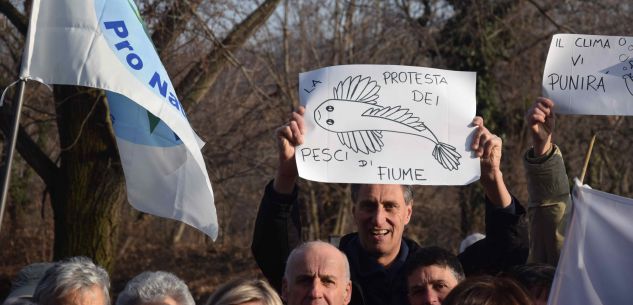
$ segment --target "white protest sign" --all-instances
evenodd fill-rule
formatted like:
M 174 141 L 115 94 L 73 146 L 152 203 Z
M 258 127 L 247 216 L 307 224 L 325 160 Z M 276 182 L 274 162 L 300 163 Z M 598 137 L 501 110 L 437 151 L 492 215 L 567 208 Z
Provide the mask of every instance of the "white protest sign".
M 544 94 L 556 102 L 556 113 L 567 114 L 622 115 L 633 115 L 633 37 L 566 34 L 556 34 L 552 39 L 544 71 L 542 86 Z
M 470 150 L 473 128 L 471 123 L 475 115 L 476 74 L 472 72 L 461 72 L 419 67 L 386 65 L 347 65 L 328 67 L 300 74 L 299 87 L 301 104 L 306 106 L 305 122 L 307 131 L 304 144 L 296 148 L 296 157 L 299 175 L 306 179 L 324 182 L 434 185 L 463 185 L 477 180 L 480 175 L 480 162 Z

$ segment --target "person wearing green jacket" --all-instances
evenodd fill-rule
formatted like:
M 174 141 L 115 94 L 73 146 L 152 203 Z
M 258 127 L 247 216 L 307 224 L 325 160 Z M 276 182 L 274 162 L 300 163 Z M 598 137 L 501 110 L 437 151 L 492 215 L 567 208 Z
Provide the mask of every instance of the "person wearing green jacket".
M 552 142 L 552 137 L 555 127 L 554 102 L 548 98 L 538 97 L 525 116 L 534 145 L 524 154 L 524 166 L 526 171 L 528 186 L 528 212 L 530 247 L 528 262 L 547 263 L 556 267 L 564 237 L 564 214 L 571 202 L 569 182 L 560 148 Z

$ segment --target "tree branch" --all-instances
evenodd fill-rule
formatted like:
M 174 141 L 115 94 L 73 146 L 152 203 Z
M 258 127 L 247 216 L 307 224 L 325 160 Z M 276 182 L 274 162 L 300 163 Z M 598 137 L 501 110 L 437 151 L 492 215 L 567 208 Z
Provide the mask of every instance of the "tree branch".
M 179 36 L 185 29 L 188 22 L 202 0 L 191 0 L 187 1 L 174 1 L 172 5 L 167 12 L 165 12 L 154 32 L 152 35 L 152 40 L 161 58 L 164 56 L 164 50 L 168 48 Z
M 28 134 L 21 125 L 19 127 L 16 148 L 22 157 L 35 171 L 41 178 L 50 190 L 55 187 L 55 180 L 58 175 L 58 168 L 54 162 L 44 153 Z M 1 108 L 0 113 L 2 119 L 0 121 L 0 128 L 5 135 L 9 133 L 11 128 L 10 123 L 12 120 L 10 107 L 6 105 Z
M 222 42 L 216 42 L 216 48 L 205 57 L 195 64 L 180 83 L 176 91 L 185 94 L 181 102 L 186 109 L 193 105 L 197 104 L 206 94 L 217 78 L 220 73 L 230 62 L 230 54 L 242 46 L 247 40 L 268 18 L 274 11 L 276 7 L 281 0 L 267 0 L 262 4 L 242 22 L 235 26 Z
M 570 33 L 577 33 L 573 29 L 565 25 L 557 23 L 547 12 L 544 8 L 542 8 L 539 4 L 532 0 L 528 0 L 528 2 L 534 6 L 547 20 L 560 30 L 564 30 Z
M 28 28 L 28 18 L 17 10 L 8 0 L 0 0 L 0 13 L 4 14 L 18 30 L 22 35 L 26 36 Z

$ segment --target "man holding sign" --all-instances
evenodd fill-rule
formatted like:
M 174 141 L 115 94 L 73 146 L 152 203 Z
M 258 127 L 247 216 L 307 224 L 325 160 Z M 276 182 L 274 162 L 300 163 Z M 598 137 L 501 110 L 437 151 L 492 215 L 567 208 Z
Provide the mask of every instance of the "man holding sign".
M 364 184 L 353 185 L 352 192 L 354 221 L 358 232 L 344 236 L 341 240 L 339 247 L 347 256 L 350 263 L 353 285 L 352 304 L 405 304 L 407 299 L 403 268 L 407 257 L 420 246 L 413 241 L 403 237 L 403 232 L 411 217 L 413 209 L 413 199 L 410 187 L 396 184 Z M 486 210 L 486 238 L 470 247 L 459 256 L 466 274 L 494 273 L 509 266 L 524 263 L 527 257 L 527 233 L 524 221 L 525 210 L 510 194 L 505 185 L 500 168 L 502 140 L 485 128 L 482 118 L 477 117 L 472 121 L 477 128 L 470 147 L 481 160 L 481 182 L 487 197 Z M 265 276 L 279 290 L 287 256 L 292 249 L 300 241 L 297 237 L 300 226 L 297 213 L 298 191 L 296 184 L 298 173 L 295 158 L 295 148 L 304 142 L 306 127 L 304 119 L 305 109 L 301 106 L 292 116 L 290 122 L 275 130 L 279 152 L 279 164 L 275 179 L 266 188 L 257 217 L 252 247 L 254 255 Z M 292 217 L 292 225 L 287 224 Z

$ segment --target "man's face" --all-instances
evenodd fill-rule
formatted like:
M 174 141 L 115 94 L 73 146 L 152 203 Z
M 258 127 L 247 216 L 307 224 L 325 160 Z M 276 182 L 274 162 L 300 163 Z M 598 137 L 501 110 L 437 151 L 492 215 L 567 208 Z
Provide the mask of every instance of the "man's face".
M 77 290 L 67 294 L 59 299 L 55 300 L 53 304 L 58 305 L 106 305 L 106 298 L 104 293 L 100 286 L 94 285 L 89 289 L 81 290 Z
M 333 247 L 316 246 L 307 249 L 291 262 L 288 277 L 283 279 L 282 286 L 282 297 L 288 305 L 308 305 L 312 304 L 343 305 L 347 305 L 351 299 L 351 281 L 348 280 L 346 274 L 346 266 L 344 262 L 345 257 Z
M 441 304 L 444 299 L 449 293 L 458 283 L 458 281 L 453 272 L 447 267 L 435 265 L 420 267 L 413 272 L 407 279 L 408 297 L 409 305 L 416 305 Z
M 405 225 L 409 222 L 412 212 L 412 208 L 411 204 L 407 204 L 404 199 L 403 189 L 401 185 L 362 185 L 359 190 L 357 202 L 355 203 L 353 212 L 362 247 L 367 251 L 378 256 L 380 264 L 388 265 L 394 260 L 399 251 Z M 387 261 L 380 261 L 384 257 Z

